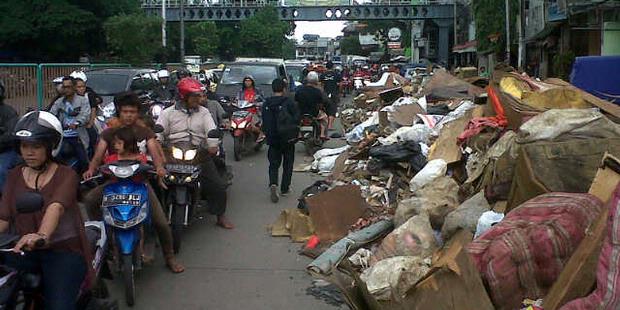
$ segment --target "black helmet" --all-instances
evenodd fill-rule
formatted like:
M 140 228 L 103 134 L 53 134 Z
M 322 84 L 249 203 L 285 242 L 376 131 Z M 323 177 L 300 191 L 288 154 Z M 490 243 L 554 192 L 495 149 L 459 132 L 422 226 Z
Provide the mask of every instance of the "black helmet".
M 18 120 L 15 126 L 14 136 L 17 141 L 31 141 L 42 142 L 49 146 L 51 153 L 51 155 L 55 157 L 60 151 L 63 133 L 61 122 L 51 113 L 43 111 L 34 111 L 26 114 Z
M 179 80 L 184 79 L 182 78 L 192 77 L 192 75 L 190 71 L 186 68 L 182 68 L 178 70 L 177 71 L 176 73 Z

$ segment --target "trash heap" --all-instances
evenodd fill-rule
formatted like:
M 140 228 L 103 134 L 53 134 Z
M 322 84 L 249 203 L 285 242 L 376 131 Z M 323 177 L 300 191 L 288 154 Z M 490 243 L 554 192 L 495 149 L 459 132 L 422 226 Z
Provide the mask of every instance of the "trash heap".
M 440 70 L 410 83 L 393 73 L 383 85 L 368 87 L 340 114 L 347 144 L 341 148 L 320 150 L 314 156 L 313 169 L 329 175 L 303 191 L 297 209 L 285 209 L 272 228 L 273 236 L 291 236 L 295 242 L 306 242 L 301 253 L 315 259 L 307 266 L 308 273 L 337 285 L 351 309 L 596 309 L 619 309 L 620 277 L 615 270 L 620 263 L 615 251 L 620 251 L 620 216 L 616 219 L 616 206 L 620 209 L 620 189 L 615 192 L 620 176 L 620 107 L 597 98 L 557 79 L 540 81 L 504 68 L 495 71 L 491 80 L 469 78 L 475 85 Z

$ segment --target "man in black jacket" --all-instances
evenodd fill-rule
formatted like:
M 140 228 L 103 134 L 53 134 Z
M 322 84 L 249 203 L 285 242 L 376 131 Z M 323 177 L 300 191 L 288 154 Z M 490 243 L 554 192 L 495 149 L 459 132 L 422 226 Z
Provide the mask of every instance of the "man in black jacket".
M 14 151 L 13 136 L 13 129 L 18 119 L 18 115 L 14 108 L 4 103 L 5 91 L 5 86 L 0 79 L 0 191 L 3 189 L 8 171 L 16 165 L 19 159 L 18 154 Z
M 289 194 L 293 170 L 295 151 L 295 144 L 299 129 L 299 122 L 300 120 L 299 111 L 295 103 L 284 94 L 287 85 L 285 81 L 279 78 L 272 81 L 272 88 L 274 96 L 267 99 L 263 105 L 262 110 L 262 119 L 263 117 L 262 129 L 266 136 L 266 140 L 269 147 L 268 153 L 269 167 L 269 180 L 271 201 L 275 203 L 279 200 L 277 189 L 278 185 L 278 173 L 281 164 L 283 166 L 282 181 L 280 185 L 280 191 L 283 196 Z M 288 124 L 283 124 L 282 120 L 287 118 L 281 117 L 280 113 L 287 113 L 288 117 Z

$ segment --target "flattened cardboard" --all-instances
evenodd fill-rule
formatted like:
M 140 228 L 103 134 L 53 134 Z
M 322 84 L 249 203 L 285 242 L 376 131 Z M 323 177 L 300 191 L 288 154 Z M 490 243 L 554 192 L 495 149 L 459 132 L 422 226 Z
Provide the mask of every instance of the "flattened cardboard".
M 463 230 L 456 233 L 445 247 L 434 256 L 431 270 L 427 276 L 408 292 L 406 297 L 402 304 L 402 309 L 423 310 L 431 309 L 438 310 L 473 309 L 480 310 L 493 310 L 494 308 L 484 286 L 480 275 L 466 251 L 465 247 L 473 238 L 472 234 Z
M 395 107 L 395 111 L 391 113 L 392 120 L 398 124 L 402 126 L 412 126 L 417 114 L 424 114 L 425 112 L 416 102 L 411 104 L 402 105 Z
M 475 109 L 468 111 L 464 116 L 446 124 L 441 130 L 438 138 L 433 145 L 429 153 L 428 160 L 440 159 L 444 159 L 448 164 L 460 161 L 462 157 L 461 149 L 457 144 L 457 138 L 463 131 L 471 119 Z
M 316 231 L 316 234 L 322 242 L 329 242 L 338 240 L 347 235 L 350 228 L 364 213 L 367 207 L 366 201 L 362 198 L 359 186 L 353 185 L 346 185 L 344 186 L 338 186 L 332 189 L 307 198 L 306 199 L 310 215 Z
M 281 211 L 280 215 L 274 224 L 271 225 L 270 229 L 272 237 L 291 237 L 293 242 L 305 242 L 313 235 L 314 231 L 313 225 L 309 217 L 297 209 L 290 208 L 292 209 L 286 209 Z
M 583 297 L 589 294 L 595 286 L 596 278 L 596 270 L 599 257 L 607 226 L 608 210 L 605 209 L 587 231 L 585 236 L 565 266 L 562 272 L 544 300 L 544 309 L 549 310 L 555 310 L 572 300 Z M 607 167 L 603 167 L 598 170 L 589 192 L 603 201 L 607 203 L 620 180 L 620 174 Z M 619 161 L 608 154 L 603 158 L 609 158 L 619 163 Z

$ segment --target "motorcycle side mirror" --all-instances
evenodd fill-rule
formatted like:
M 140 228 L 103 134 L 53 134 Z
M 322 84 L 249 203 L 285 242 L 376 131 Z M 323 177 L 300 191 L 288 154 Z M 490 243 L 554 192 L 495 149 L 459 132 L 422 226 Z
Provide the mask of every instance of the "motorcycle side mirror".
M 40 193 L 36 192 L 27 192 L 18 196 L 15 203 L 16 211 L 21 214 L 25 214 L 37 212 L 43 210 L 44 202 L 43 197 Z
M 153 128 L 153 130 L 154 132 L 160 134 L 158 133 L 163 133 L 164 131 L 164 130 L 163 126 L 159 124 L 155 124 Z

